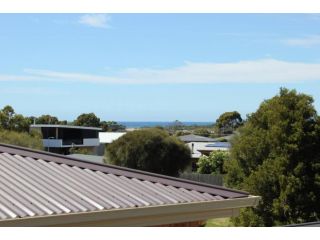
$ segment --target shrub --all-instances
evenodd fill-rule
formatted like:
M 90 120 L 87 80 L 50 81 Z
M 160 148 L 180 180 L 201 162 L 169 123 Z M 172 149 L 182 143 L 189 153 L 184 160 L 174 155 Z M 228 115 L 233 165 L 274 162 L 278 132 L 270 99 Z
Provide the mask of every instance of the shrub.
M 191 162 L 190 153 L 190 149 L 185 144 L 175 137 L 171 136 L 165 131 L 158 129 L 143 129 L 129 132 L 110 144 L 106 150 L 106 161 L 112 164 L 156 173 L 174 176 L 177 176 L 179 172 L 185 169 Z

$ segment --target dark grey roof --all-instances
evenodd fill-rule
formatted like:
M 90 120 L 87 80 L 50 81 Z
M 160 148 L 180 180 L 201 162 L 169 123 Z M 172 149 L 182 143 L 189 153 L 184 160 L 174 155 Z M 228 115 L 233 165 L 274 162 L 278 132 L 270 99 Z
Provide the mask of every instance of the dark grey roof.
M 189 135 L 179 136 L 180 140 L 182 140 L 184 142 L 215 142 L 215 139 L 201 136 L 192 134 Z
M 249 193 L 217 186 L 131 169 L 110 165 L 100 164 L 83 161 L 61 155 L 4 144 L 0 144 L 0 225 L 2 220 L 30 217 L 58 215 L 62 214 L 97 211 L 111 209 L 123 209 L 158 206 L 185 203 L 210 202 L 238 198 L 245 199 L 249 198 Z
M 34 128 L 65 128 L 82 129 L 93 130 L 102 131 L 102 128 L 92 127 L 79 126 L 67 125 L 62 125 L 56 124 L 58 125 L 52 124 L 34 124 L 29 127 Z

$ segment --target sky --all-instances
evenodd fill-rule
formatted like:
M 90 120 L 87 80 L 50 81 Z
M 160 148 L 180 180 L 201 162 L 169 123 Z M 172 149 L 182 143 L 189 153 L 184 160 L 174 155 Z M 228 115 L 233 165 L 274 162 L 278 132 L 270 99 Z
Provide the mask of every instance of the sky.
M 0 108 L 10 104 L 16 112 L 28 116 L 38 116 L 44 114 L 51 114 L 62 120 L 73 120 L 82 113 L 93 112 L 103 120 L 128 121 L 198 121 L 213 122 L 225 111 L 239 111 L 243 117 L 257 110 L 262 101 L 277 95 L 281 86 L 314 96 L 316 110 L 320 112 L 320 14 L 0 14 Z

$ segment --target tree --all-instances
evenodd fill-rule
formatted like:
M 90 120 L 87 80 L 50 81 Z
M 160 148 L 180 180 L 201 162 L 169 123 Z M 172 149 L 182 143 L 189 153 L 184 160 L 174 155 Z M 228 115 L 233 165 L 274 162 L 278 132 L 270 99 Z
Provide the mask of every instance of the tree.
M 208 129 L 204 128 L 197 128 L 192 132 L 196 135 L 199 135 L 205 137 L 209 137 L 211 133 Z
M 191 132 L 187 130 L 179 130 L 177 131 L 176 131 L 174 135 L 177 137 L 191 134 Z
M 229 152 L 225 151 L 221 151 L 219 150 L 217 151 L 213 151 L 208 155 L 210 156 L 201 156 L 198 161 L 197 164 L 197 172 L 203 174 L 226 174 L 224 165 L 227 160 L 228 162 L 229 156 Z
M 179 130 L 183 130 L 184 126 L 184 124 L 178 120 L 175 120 L 175 121 L 170 124 L 169 124 L 167 128 L 169 132 L 173 134 L 174 133 Z
M 9 130 L 12 128 L 12 119 L 15 113 L 14 109 L 11 106 L 7 105 L 1 110 L 0 111 L 0 128 L 4 129 Z
M 183 170 L 191 163 L 190 150 L 185 144 L 175 137 L 171 136 L 163 130 L 149 128 L 151 129 L 134 130 L 136 131 L 129 132 L 107 146 L 106 153 L 106 158 L 109 163 L 121 166 L 168 175 L 177 176 L 179 172 Z
M 243 119 L 242 121 L 241 115 L 236 111 L 232 111 L 234 112 L 226 112 L 221 115 L 220 116 L 216 121 L 216 126 L 219 130 L 219 132 L 224 132 L 222 133 L 228 132 L 232 133 L 234 129 L 238 128 L 242 123 Z
M 40 117 L 36 118 L 36 124 L 59 124 L 59 121 L 57 117 L 49 115 L 41 115 Z
M 100 127 L 101 127 L 103 131 L 114 132 L 123 131 L 125 130 L 125 126 L 118 123 L 114 121 L 101 121 L 100 123 Z
M 19 132 L 28 132 L 29 130 L 30 122 L 29 124 L 29 119 L 24 117 L 24 116 L 20 114 L 16 114 L 12 117 L 10 130 L 18 131 Z
M 100 118 L 99 118 L 93 113 L 84 113 L 80 115 L 79 115 L 75 121 L 74 120 L 74 125 L 79 126 L 96 127 L 100 127 Z
M 245 190 L 255 195 L 260 195 L 262 199 L 257 208 L 249 208 L 241 211 L 240 216 L 234 220 L 236 225 L 253 226 L 269 226 L 314 221 L 320 219 L 320 122 L 313 105 L 313 98 L 304 94 L 299 94 L 295 91 L 282 88 L 279 94 L 272 98 L 263 102 L 255 113 L 249 115 L 246 123 L 239 130 L 239 134 L 234 137 L 231 152 L 231 158 L 227 167 L 228 173 L 226 179 L 227 185 Z

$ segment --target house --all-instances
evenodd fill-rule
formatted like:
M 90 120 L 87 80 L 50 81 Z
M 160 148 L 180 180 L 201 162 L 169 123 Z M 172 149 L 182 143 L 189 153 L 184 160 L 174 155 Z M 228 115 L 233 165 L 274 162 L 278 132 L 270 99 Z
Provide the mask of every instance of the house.
M 205 155 L 207 156 L 213 151 L 218 151 L 216 150 L 225 151 L 229 151 L 231 147 L 231 144 L 228 142 L 212 142 L 214 143 L 210 143 L 204 144 L 202 147 L 201 145 L 197 147 L 197 151 L 201 153 L 201 155 Z
M 98 134 L 103 128 L 89 127 L 77 126 L 65 125 L 43 124 L 35 124 L 30 126 L 30 130 L 35 130 L 39 131 L 42 135 L 43 146 L 44 146 L 46 151 L 55 153 L 64 154 L 69 154 L 71 148 L 75 147 L 80 148 L 88 148 L 95 152 L 97 147 L 100 145 L 99 140 Z
M 212 185 L 131 169 L 110 165 L 82 161 L 62 155 L 4 144 L 0 144 L 0 226 L 197 226 L 207 219 L 236 216 L 242 207 L 254 206 L 259 202 L 259 197 L 240 191 Z

